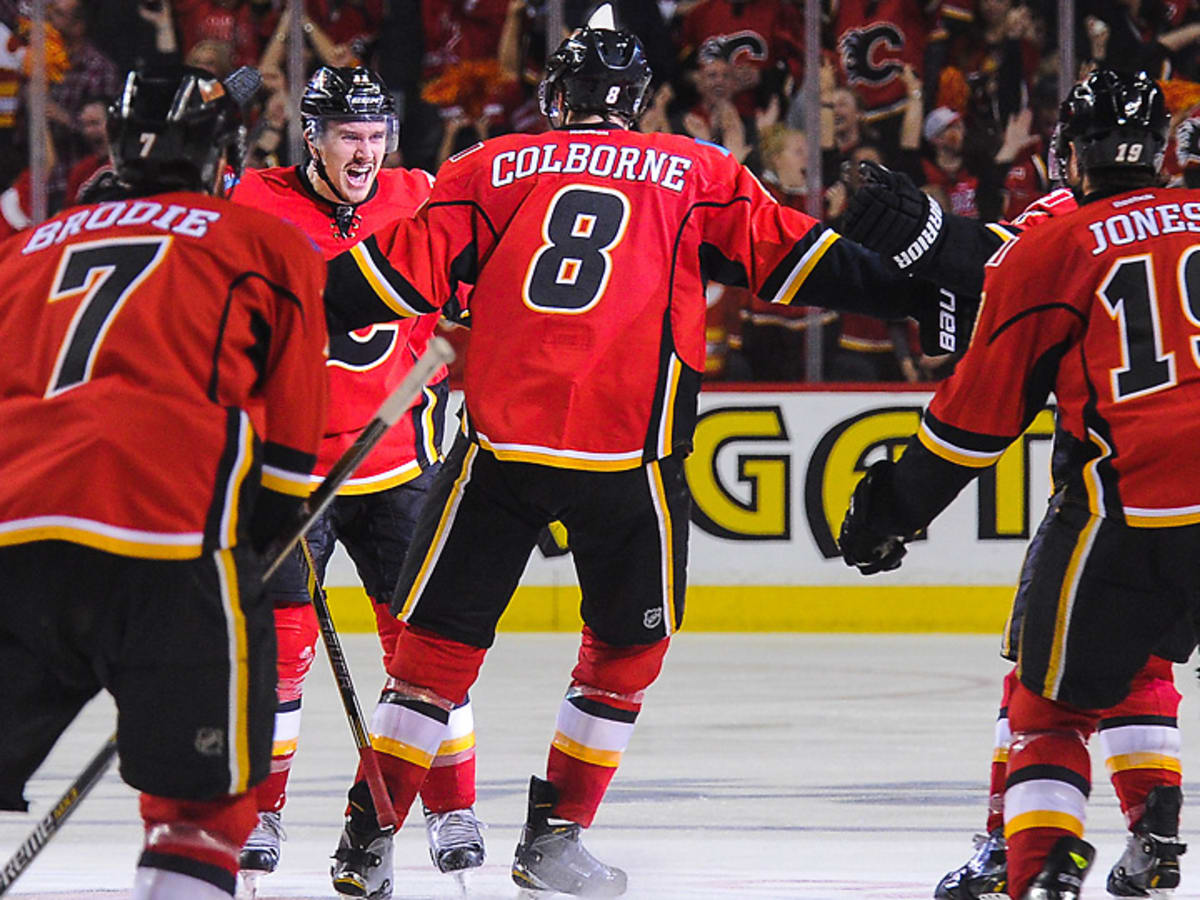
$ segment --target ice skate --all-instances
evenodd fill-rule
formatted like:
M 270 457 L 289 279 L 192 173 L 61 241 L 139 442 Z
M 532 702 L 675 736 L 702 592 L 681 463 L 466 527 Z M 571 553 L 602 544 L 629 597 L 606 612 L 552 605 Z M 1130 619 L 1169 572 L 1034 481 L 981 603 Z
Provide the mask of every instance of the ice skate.
M 1178 825 L 1182 796 L 1180 788 L 1171 786 L 1157 786 L 1147 795 L 1145 814 L 1128 839 L 1124 853 L 1109 873 L 1107 884 L 1108 894 L 1120 897 L 1152 897 L 1169 900 L 1180 883 L 1180 871 L 1178 857 L 1186 853 L 1186 845 L 1178 840 Z
M 349 794 L 351 811 L 348 816 L 337 848 L 333 857 L 335 861 L 330 870 L 334 891 L 343 896 L 366 898 L 370 900 L 387 900 L 392 896 L 393 880 L 393 829 L 379 829 L 366 783 L 361 781 L 352 787 Z
M 258 813 L 258 823 L 247 839 L 239 856 L 239 869 L 246 873 L 264 874 L 273 872 L 277 867 L 280 857 L 282 841 L 287 838 L 281 823 L 281 816 L 279 812 L 266 811 Z
M 1083 880 L 1094 858 L 1094 848 L 1088 843 L 1072 836 L 1063 836 L 1057 841 L 1044 863 L 1042 870 L 1030 885 L 1021 900 L 1078 900 L 1081 894 Z
M 481 824 L 475 815 L 473 807 L 437 813 L 424 809 L 425 819 L 431 859 L 440 872 L 454 875 L 461 892 L 467 893 L 467 872 L 482 865 L 485 859 L 485 849 L 481 829 Z
M 624 871 L 604 864 L 590 854 L 580 840 L 581 826 L 573 822 L 549 819 L 557 798 L 557 791 L 550 782 L 531 777 L 527 818 L 520 842 L 517 846 L 511 872 L 514 883 L 529 892 L 550 891 L 588 897 L 614 897 L 625 893 L 627 878 Z
M 1006 844 L 1002 829 L 998 828 L 989 834 L 977 834 L 974 838 L 975 852 L 964 865 L 946 874 L 937 885 L 933 897 L 937 900 L 1004 900 L 1007 896 L 1007 859 Z

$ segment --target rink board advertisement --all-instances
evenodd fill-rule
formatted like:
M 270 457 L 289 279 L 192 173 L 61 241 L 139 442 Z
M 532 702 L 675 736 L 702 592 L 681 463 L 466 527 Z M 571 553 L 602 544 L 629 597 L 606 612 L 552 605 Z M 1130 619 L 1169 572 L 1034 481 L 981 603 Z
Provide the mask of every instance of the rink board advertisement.
M 1053 413 L 1045 409 L 995 466 L 969 486 L 910 549 L 901 569 L 867 579 L 841 561 L 835 541 L 852 489 L 871 462 L 900 454 L 931 394 L 906 391 L 711 391 L 702 392 L 694 449 L 685 468 L 693 499 L 686 628 L 705 630 L 890 631 L 997 631 L 1002 627 L 1029 537 L 1041 518 L 1048 495 Z M 569 556 L 547 559 L 536 549 L 502 627 L 527 630 L 576 629 L 579 594 Z M 360 590 L 331 590 L 345 627 L 370 629 L 372 620 Z M 339 551 L 330 568 L 329 585 L 347 587 L 358 583 L 348 559 Z

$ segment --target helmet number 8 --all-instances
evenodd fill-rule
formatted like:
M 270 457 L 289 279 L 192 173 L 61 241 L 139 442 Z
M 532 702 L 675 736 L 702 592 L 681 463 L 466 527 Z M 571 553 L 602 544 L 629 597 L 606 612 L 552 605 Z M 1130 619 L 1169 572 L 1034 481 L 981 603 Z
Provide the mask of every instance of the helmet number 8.
M 592 308 L 601 298 L 608 284 L 612 269 L 611 252 L 623 239 L 628 222 L 630 205 L 625 194 L 612 189 L 573 185 L 558 191 L 550 203 L 542 225 L 543 243 L 531 260 L 524 279 L 523 298 L 526 305 L 538 312 L 577 314 Z

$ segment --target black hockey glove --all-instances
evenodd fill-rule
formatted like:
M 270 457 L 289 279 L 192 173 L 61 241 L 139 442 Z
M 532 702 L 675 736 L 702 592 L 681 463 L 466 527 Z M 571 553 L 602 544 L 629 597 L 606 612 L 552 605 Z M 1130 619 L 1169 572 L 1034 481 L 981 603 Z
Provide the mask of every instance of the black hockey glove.
M 881 461 L 872 465 L 858 484 L 851 498 L 848 510 L 841 527 L 839 545 L 846 564 L 857 567 L 864 576 L 898 568 L 906 551 L 905 543 L 911 536 L 898 523 L 899 516 L 892 490 L 892 475 L 895 464 L 889 461 Z
M 931 260 L 945 235 L 944 216 L 940 206 L 918 188 L 908 176 L 868 161 L 860 162 L 862 185 L 852 196 L 840 230 L 844 236 L 878 253 L 905 274 L 918 274 L 925 263 Z

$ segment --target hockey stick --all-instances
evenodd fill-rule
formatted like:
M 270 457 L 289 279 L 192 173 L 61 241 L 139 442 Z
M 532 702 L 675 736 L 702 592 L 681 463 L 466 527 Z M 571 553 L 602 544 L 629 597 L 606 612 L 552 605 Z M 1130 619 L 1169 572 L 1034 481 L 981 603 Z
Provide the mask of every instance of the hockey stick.
M 57 802 L 54 807 L 38 824 L 0 871 L 0 895 L 4 894 L 23 872 L 106 772 L 117 753 L 117 740 L 115 732 L 106 742 Z
M 359 756 L 375 808 L 378 823 L 381 829 L 395 829 L 398 820 L 382 775 L 377 756 L 370 739 L 338 633 L 332 619 L 324 589 L 320 581 L 307 539 L 302 537 L 299 543 L 311 580 L 310 599 L 315 610 L 322 638 Z
M 397 422 L 432 375 L 443 365 L 453 361 L 455 354 L 449 342 L 439 337 L 433 337 L 426 350 L 401 382 L 384 401 L 375 415 L 352 445 L 337 461 L 321 483 L 310 496 L 299 519 L 289 530 L 274 559 L 263 575 L 263 582 L 269 579 L 283 562 L 291 550 L 333 500 L 340 488 L 393 424 Z
M 385 400 L 353 445 L 342 455 L 310 497 L 303 512 L 262 577 L 263 584 L 278 569 L 296 544 L 333 500 L 336 493 L 391 426 L 396 423 L 418 393 L 438 368 L 453 361 L 455 354 L 449 342 L 434 336 L 425 352 L 401 382 Z M 112 734 L 51 811 L 38 824 L 0 871 L 0 895 L 4 894 L 40 852 L 82 800 L 99 781 L 117 754 L 116 734 Z M 321 592 L 325 617 L 318 616 L 324 634 L 327 621 L 334 644 L 326 644 L 345 705 L 348 692 L 358 717 L 350 719 L 381 824 L 387 814 L 395 825 L 395 814 L 388 798 L 373 751 L 365 752 L 360 742 L 360 731 L 365 737 L 365 730 L 343 653 Z M 334 647 L 342 668 L 342 673 L 336 668 Z

